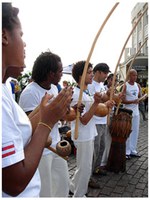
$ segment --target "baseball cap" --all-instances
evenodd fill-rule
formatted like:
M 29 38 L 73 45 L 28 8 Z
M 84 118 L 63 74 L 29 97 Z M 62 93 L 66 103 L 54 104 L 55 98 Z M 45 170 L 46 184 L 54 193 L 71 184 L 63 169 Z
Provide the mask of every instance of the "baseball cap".
M 110 72 L 109 67 L 106 63 L 99 63 L 94 67 L 93 72 L 100 71 L 107 73 L 109 73 Z

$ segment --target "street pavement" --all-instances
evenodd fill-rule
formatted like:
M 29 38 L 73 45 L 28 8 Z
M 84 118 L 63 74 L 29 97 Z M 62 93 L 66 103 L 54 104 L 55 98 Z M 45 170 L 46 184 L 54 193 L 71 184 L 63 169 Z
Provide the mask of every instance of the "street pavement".
M 148 120 L 144 122 L 141 118 L 140 123 L 140 127 L 138 143 L 138 153 L 142 156 L 139 158 L 131 158 L 130 160 L 126 160 L 126 171 L 117 173 L 111 172 L 107 172 L 107 176 L 98 175 L 94 176 L 95 180 L 99 183 L 100 187 L 99 189 L 94 189 L 89 187 L 88 190 L 87 197 L 140 197 L 148 197 Z M 76 168 L 76 166 L 75 155 L 71 154 L 68 161 L 70 178 L 72 177 Z

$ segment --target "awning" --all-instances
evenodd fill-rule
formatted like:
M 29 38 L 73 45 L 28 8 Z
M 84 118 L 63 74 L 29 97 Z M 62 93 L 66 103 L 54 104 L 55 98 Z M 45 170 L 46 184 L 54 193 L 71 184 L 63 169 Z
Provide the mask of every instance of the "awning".
M 148 66 L 148 56 L 137 56 L 134 61 L 133 66 Z M 126 64 L 128 67 L 131 63 L 133 58 L 132 58 L 129 60 L 128 61 Z
M 73 64 L 63 67 L 63 74 L 72 74 L 72 70 Z

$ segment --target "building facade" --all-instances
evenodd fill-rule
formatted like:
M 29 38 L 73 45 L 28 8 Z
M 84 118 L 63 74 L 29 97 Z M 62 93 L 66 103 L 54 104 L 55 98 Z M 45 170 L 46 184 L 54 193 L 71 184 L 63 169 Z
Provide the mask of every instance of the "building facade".
M 137 25 L 132 35 L 132 47 L 130 48 L 126 48 L 125 51 L 125 61 L 122 63 L 121 63 L 119 67 L 120 69 L 118 73 L 119 73 L 120 80 L 125 80 L 128 69 L 135 55 L 138 51 L 142 44 L 142 46 L 143 46 L 136 57 L 132 65 L 132 68 L 138 71 L 138 81 L 139 83 L 143 83 L 144 85 L 148 84 L 148 10 L 147 10 Z M 139 17 L 144 11 L 148 5 L 148 3 L 137 3 L 133 9 L 131 13 L 131 18 L 132 28 L 137 21 Z

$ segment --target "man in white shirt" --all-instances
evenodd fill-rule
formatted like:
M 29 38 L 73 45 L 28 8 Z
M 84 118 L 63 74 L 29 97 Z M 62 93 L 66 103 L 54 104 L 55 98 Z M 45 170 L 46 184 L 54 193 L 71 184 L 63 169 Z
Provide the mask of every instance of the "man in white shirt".
M 63 69 L 61 59 L 58 55 L 54 54 L 48 51 L 40 54 L 37 58 L 34 63 L 32 71 L 32 77 L 33 81 L 28 85 L 26 87 L 23 91 L 20 97 L 19 103 L 23 110 L 28 114 L 36 108 L 40 103 L 43 96 L 47 93 L 53 95 L 54 99 L 58 94 L 57 85 L 61 78 Z M 41 179 L 41 188 L 40 197 L 68 197 L 69 189 L 69 177 L 67 161 L 60 157 L 56 154 L 49 150 L 45 148 L 39 166 L 40 175 Z M 56 145 L 60 140 L 60 135 L 58 129 L 58 124 L 57 122 L 50 133 L 51 138 L 52 136 L 52 142 L 51 146 L 56 149 Z
M 94 149 L 93 168 L 93 174 L 97 174 L 106 175 L 106 171 L 104 170 L 100 167 L 101 165 L 102 158 L 105 147 L 107 148 L 107 142 L 105 138 L 106 136 L 106 132 L 107 116 L 103 117 L 100 117 L 94 116 L 94 118 L 96 122 L 96 127 L 98 134 L 95 139 L 94 144 Z M 94 95 L 96 91 L 97 92 L 106 93 L 106 90 L 103 83 L 107 77 L 109 72 L 110 72 L 109 67 L 106 63 L 100 63 L 96 65 L 93 70 L 94 73 L 94 77 L 92 82 L 93 83 L 88 85 L 88 90 L 89 88 L 90 93 Z M 89 184 L 90 186 L 90 183 Z
M 129 73 L 129 79 L 126 83 L 124 87 L 123 92 L 125 94 L 125 98 L 123 101 L 125 108 L 129 109 L 133 111 L 132 116 L 132 127 L 131 129 L 132 131 L 126 142 L 126 159 L 130 159 L 132 157 L 140 157 L 140 156 L 137 152 L 137 144 L 139 132 L 139 125 L 140 121 L 139 108 L 139 102 L 138 98 L 140 97 L 140 86 L 137 82 L 136 84 L 137 76 L 137 71 L 133 69 L 131 69 Z

